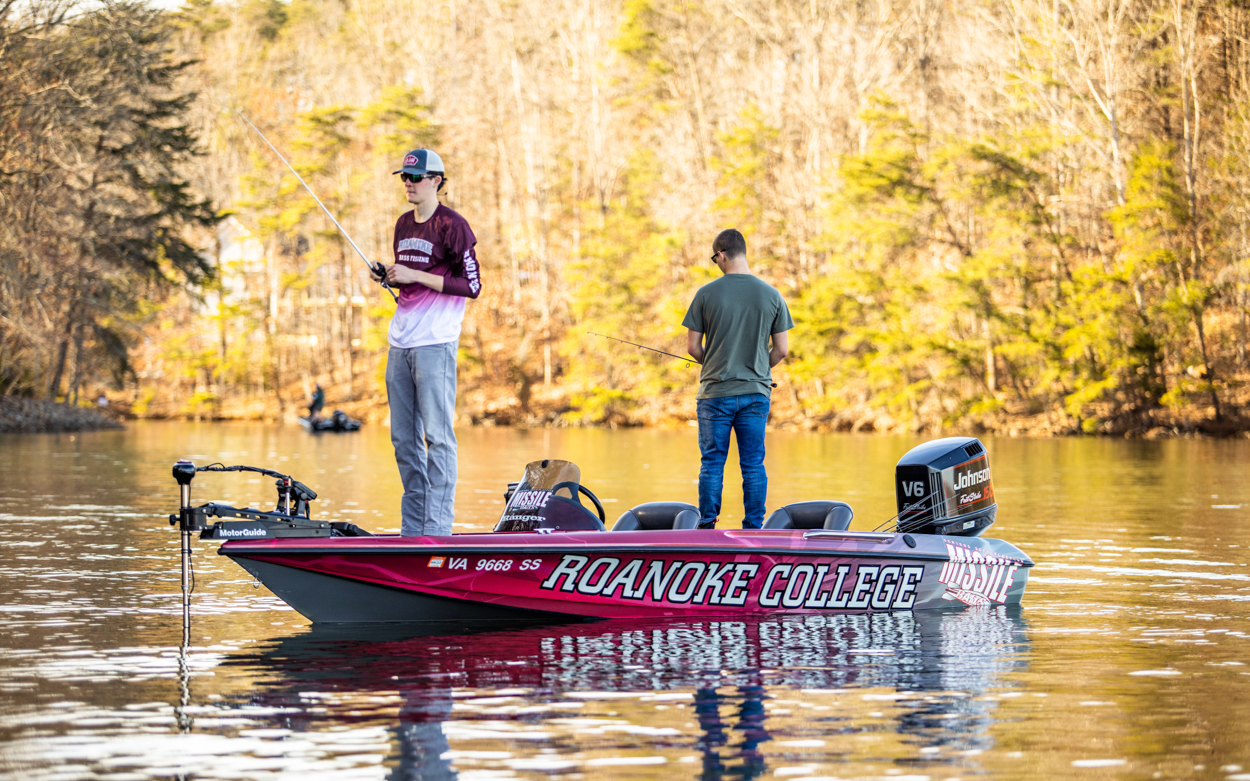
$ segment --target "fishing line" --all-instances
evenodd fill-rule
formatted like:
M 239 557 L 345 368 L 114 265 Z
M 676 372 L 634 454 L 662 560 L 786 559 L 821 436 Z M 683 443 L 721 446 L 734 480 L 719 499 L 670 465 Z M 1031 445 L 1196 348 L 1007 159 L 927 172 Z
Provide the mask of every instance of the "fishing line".
M 188 569 L 190 577 L 190 585 L 188 591 L 188 595 L 194 593 L 196 586 L 195 572 L 194 567 L 193 558 L 191 554 L 192 552 L 190 548 L 187 548 L 188 554 Z
M 904 513 L 920 510 L 926 510 L 933 511 L 937 508 L 924 507 L 930 499 L 940 494 L 942 489 L 939 487 L 920 499 L 916 502 L 910 505 L 905 506 L 899 513 L 883 522 L 873 530 L 874 532 L 881 531 L 890 524 L 897 521 Z M 905 528 L 900 527 L 895 522 L 895 532 L 902 532 L 910 531 L 924 525 L 925 520 L 917 520 L 915 521 L 909 521 L 909 525 Z
M 246 117 L 241 110 L 235 109 L 239 115 L 265 142 L 274 153 L 287 167 L 313 198 L 336 227 L 370 269 L 371 274 L 382 274 L 385 270 L 384 265 L 379 263 L 377 267 L 371 262 L 316 194 L 295 169 L 261 131 Z M 391 294 L 393 299 L 397 302 L 397 295 L 384 278 L 380 284 Z

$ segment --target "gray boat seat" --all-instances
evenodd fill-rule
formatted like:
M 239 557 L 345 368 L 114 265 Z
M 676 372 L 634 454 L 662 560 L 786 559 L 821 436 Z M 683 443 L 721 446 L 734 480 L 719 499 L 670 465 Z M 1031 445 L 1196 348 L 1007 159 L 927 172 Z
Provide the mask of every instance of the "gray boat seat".
M 694 505 L 680 502 L 650 502 L 638 505 L 622 514 L 612 527 L 612 531 L 659 530 L 697 529 L 700 518 L 699 511 Z
M 853 518 L 853 511 L 849 504 L 843 502 L 827 500 L 816 500 L 789 504 L 776 510 L 768 517 L 763 526 L 764 529 L 819 529 L 843 531 L 847 530 Z

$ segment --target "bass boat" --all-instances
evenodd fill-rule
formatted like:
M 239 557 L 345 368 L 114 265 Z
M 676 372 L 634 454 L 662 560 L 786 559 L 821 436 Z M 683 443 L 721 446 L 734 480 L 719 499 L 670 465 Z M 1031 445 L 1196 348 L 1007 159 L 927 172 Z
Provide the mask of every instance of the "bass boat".
M 773 511 L 761 529 L 700 529 L 698 508 L 681 502 L 649 502 L 628 510 L 607 530 L 603 505 L 581 481 L 580 470 L 571 462 L 549 459 L 529 463 L 521 481 L 508 485 L 504 513 L 492 532 L 420 537 L 372 534 L 352 524 L 312 519 L 310 507 L 317 494 L 285 474 L 255 467 L 177 463 L 172 471 L 181 488 L 181 510 L 169 520 L 182 532 L 185 585 L 191 535 L 224 542 L 219 549 L 302 615 L 316 623 L 463 621 L 563 621 L 609 618 L 686 618 L 917 610 L 950 606 L 1019 604 L 1033 562 L 1017 546 L 981 535 L 996 520 L 997 508 L 986 450 L 980 440 L 965 437 L 934 440 L 910 450 L 895 466 L 898 515 L 874 531 L 850 531 L 853 509 L 843 501 L 819 500 L 795 503 Z M 251 471 L 277 477 L 278 505 L 273 511 L 214 504 L 191 505 L 191 480 L 202 471 Z
M 314 418 L 308 417 L 299 417 L 298 421 L 305 430 L 313 433 L 328 432 L 351 432 L 359 430 L 362 425 L 361 421 L 352 418 L 340 410 L 334 410 L 330 416 Z

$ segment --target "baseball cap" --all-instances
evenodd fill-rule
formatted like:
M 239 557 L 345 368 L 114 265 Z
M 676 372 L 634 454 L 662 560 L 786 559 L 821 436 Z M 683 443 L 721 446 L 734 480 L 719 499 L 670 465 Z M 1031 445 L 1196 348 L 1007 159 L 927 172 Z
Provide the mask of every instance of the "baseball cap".
M 417 148 L 407 152 L 404 157 L 401 169 L 394 171 L 393 174 L 405 173 L 414 174 L 423 174 L 430 173 L 445 174 L 445 167 L 440 157 L 431 149 Z

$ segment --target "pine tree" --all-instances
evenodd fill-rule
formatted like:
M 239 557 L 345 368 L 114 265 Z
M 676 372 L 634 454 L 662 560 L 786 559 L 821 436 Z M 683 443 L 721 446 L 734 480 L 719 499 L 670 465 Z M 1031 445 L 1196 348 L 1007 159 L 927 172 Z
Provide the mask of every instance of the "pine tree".
M 14 129 L 0 201 L 17 228 L 5 238 L 26 296 L 37 290 L 40 312 L 50 323 L 51 363 L 43 368 L 49 398 L 60 395 L 72 346 L 74 365 L 66 396 L 75 400 L 85 369 L 93 359 L 107 361 L 117 379 L 129 372 L 128 347 L 135 337 L 126 323 L 140 311 L 142 302 L 182 285 L 204 283 L 212 269 L 188 237 L 191 230 L 209 228 L 218 220 L 210 204 L 193 192 L 181 170 L 198 154 L 197 138 L 185 118 L 195 96 L 180 88 L 181 73 L 192 63 L 173 59 L 168 44 L 173 31 L 161 13 L 135 2 L 109 2 L 72 17 L 56 6 L 33 6 L 22 19 L 0 19 L 29 25 L 8 36 L 7 65 L 24 76 L 21 86 L 30 100 L 5 104 L 5 125 Z M 11 298 L 14 288 L 5 288 L 5 309 L 24 306 Z

